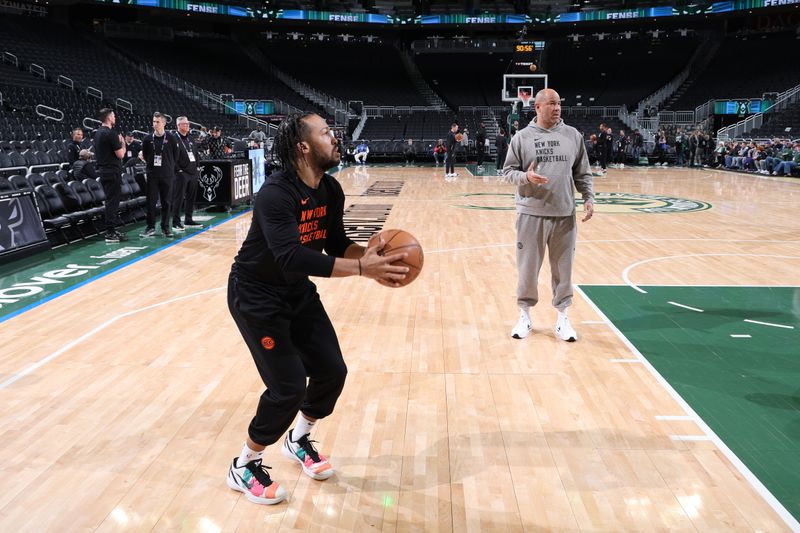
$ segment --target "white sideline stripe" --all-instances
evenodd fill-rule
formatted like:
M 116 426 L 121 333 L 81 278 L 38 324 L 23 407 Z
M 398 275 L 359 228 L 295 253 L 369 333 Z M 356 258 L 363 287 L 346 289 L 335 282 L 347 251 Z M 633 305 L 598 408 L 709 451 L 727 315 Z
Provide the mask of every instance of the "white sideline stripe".
M 108 320 L 76 339 L 68 343 L 46 357 L 19 372 L 14 374 L 8 379 L 0 384 L 0 390 L 2 390 L 46 364 L 56 359 L 75 346 L 106 328 L 120 319 L 148 310 L 179 301 L 227 288 L 224 286 L 198 292 L 164 301 L 118 315 Z
M 786 259 L 800 259 L 800 256 L 788 256 L 761 254 L 722 253 L 709 253 L 705 254 L 685 254 L 669 256 L 661 256 L 647 259 L 633 263 L 626 267 L 622 273 L 622 278 L 625 283 L 632 288 L 640 293 L 647 294 L 647 291 L 643 290 L 637 285 L 630 281 L 629 273 L 634 268 L 641 265 L 656 261 L 668 259 L 693 258 L 698 257 L 726 257 L 730 256 L 741 257 L 760 257 Z
M 673 441 L 698 442 L 701 441 L 713 441 L 712 437 L 705 435 L 670 435 L 670 439 Z
M 694 420 L 700 428 L 725 456 L 753 488 L 793 531 L 800 532 L 800 524 L 748 468 L 713 431 L 691 407 L 622 333 L 584 292 L 577 284 L 575 288 L 600 317 L 607 321 L 612 329 L 633 354 L 641 358 L 643 363 L 657 381 L 683 409 L 687 413 L 692 416 Z
M 659 415 L 655 416 L 655 420 L 668 421 L 692 421 L 695 419 L 690 415 Z
M 692 307 L 686 305 L 671 301 L 668 301 L 667 303 L 675 306 L 702 313 L 704 310 Z
M 730 337 L 735 338 L 752 338 L 752 336 L 748 334 L 731 334 Z
M 748 319 L 744 319 L 744 322 L 774 327 L 788 329 L 794 329 L 794 326 L 778 324 L 759 321 Z
M 610 362 L 617 363 L 628 363 L 633 364 L 638 363 L 642 363 L 643 361 L 639 359 L 632 359 L 618 358 L 616 359 L 609 359 Z

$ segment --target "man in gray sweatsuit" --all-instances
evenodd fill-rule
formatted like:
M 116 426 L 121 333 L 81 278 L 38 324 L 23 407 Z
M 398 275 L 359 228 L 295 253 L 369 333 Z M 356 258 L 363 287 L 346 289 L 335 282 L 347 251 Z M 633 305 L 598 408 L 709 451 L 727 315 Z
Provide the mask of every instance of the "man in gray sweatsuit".
M 528 336 L 532 328 L 528 310 L 538 303 L 538 276 L 547 247 L 552 274 L 553 306 L 559 311 L 555 331 L 560 339 L 572 342 L 578 338 L 567 317 L 567 308 L 571 305 L 573 297 L 571 278 L 577 233 L 574 189 L 580 192 L 584 201 L 585 222 L 593 216 L 594 196 L 592 186 L 592 176 L 583 139 L 575 128 L 565 125 L 560 117 L 560 96 L 553 89 L 545 89 L 538 92 L 535 98 L 536 119 L 512 138 L 504 164 L 503 181 L 516 185 L 518 287 L 517 292 L 518 304 L 521 310 L 519 319 L 512 331 L 512 337 L 520 339 Z

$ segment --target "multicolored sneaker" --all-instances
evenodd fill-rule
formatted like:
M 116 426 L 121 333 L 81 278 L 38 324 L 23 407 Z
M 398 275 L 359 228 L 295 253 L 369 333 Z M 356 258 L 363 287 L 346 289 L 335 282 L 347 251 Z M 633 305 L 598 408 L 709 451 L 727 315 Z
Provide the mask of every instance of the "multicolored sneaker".
M 282 449 L 282 453 L 288 457 L 298 461 L 302 466 L 305 473 L 312 478 L 318 480 L 324 480 L 329 478 L 334 474 L 334 470 L 325 457 L 319 454 L 313 446 L 312 443 L 317 441 L 309 440 L 309 434 L 304 435 L 299 439 L 296 442 L 292 440 L 292 431 L 291 429 L 285 439 Z
M 272 481 L 267 471 L 270 467 L 263 465 L 261 459 L 252 461 L 241 467 L 236 465 L 237 458 L 233 458 L 227 478 L 227 485 L 232 489 L 244 493 L 247 499 L 254 503 L 272 505 L 283 501 L 287 496 L 287 491 L 277 483 Z

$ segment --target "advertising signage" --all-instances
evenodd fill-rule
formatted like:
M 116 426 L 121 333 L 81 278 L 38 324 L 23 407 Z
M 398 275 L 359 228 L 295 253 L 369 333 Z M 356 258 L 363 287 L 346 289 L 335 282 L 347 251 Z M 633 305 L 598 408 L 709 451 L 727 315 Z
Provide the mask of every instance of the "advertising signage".
M 669 6 L 653 7 L 623 10 L 617 10 L 611 11 L 607 10 L 575 12 L 571 13 L 562 13 L 556 17 L 556 22 L 562 23 L 567 22 L 601 21 L 610 20 L 626 20 L 631 19 L 673 16 L 673 9 L 670 5 Z

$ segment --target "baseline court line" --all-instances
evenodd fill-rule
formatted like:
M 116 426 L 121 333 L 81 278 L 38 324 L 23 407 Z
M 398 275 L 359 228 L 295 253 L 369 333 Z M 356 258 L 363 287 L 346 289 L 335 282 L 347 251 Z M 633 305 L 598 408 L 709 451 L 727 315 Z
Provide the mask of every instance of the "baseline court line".
M 794 329 L 794 326 L 778 324 L 766 322 L 759 321 L 748 319 L 744 319 L 744 323 L 745 322 L 762 325 L 773 327 L 788 329 Z
M 730 337 L 735 338 L 752 338 L 752 336 L 748 334 L 731 334 Z
M 686 305 L 671 301 L 668 301 L 667 303 L 675 306 L 702 313 L 704 310 L 692 307 Z
M 720 451 L 732 464 L 736 469 L 750 484 L 753 488 L 780 517 L 791 530 L 800 532 L 800 524 L 765 486 L 716 434 L 658 371 L 611 321 L 577 284 L 575 289 L 595 311 L 600 317 L 609 322 L 609 326 L 634 355 L 641 358 L 643 363 L 657 381 L 665 390 L 683 409 L 687 413 L 692 416 L 699 427 L 717 447 Z

